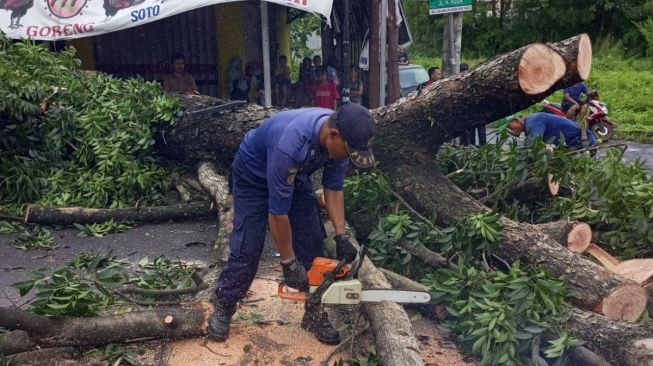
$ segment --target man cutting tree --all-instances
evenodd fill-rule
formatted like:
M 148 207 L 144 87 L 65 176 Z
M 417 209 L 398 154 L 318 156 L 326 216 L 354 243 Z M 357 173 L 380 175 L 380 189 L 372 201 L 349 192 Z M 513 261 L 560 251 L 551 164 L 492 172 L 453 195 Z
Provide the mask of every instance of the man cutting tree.
M 321 221 L 314 191 L 309 176 L 317 170 L 323 168 L 322 180 L 326 210 L 335 228 L 336 253 L 339 260 L 353 261 L 357 253 L 345 232 L 344 201 L 343 191 L 345 172 L 350 159 L 357 167 L 368 168 L 375 164 L 369 143 L 376 130 L 369 110 L 355 103 L 349 103 L 335 111 L 322 108 L 308 108 L 281 112 L 246 134 L 231 166 L 230 185 L 234 201 L 234 217 L 228 262 L 222 271 L 215 292 L 217 300 L 216 309 L 209 321 L 208 334 L 214 340 L 222 341 L 227 340 L 231 319 L 236 310 L 236 303 L 245 296 L 255 276 L 264 245 L 266 223 L 269 223 L 271 233 L 281 257 L 284 279 L 288 286 L 307 292 L 309 288 L 306 270 L 310 268 L 314 258 L 324 254 L 323 242 L 326 233 Z M 302 328 L 313 333 L 319 341 L 328 344 L 339 344 L 339 334 L 330 324 L 325 310 L 318 304 L 306 302 Z

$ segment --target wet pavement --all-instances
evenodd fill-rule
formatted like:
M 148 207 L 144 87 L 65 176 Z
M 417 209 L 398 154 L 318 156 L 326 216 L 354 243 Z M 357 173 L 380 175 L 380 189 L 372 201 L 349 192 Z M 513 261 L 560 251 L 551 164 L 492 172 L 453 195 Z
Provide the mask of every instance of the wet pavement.
M 16 248 L 10 244 L 16 234 L 0 234 L 0 306 L 21 305 L 28 301 L 29 297 L 21 298 L 17 290 L 10 286 L 13 283 L 26 280 L 26 272 L 33 271 L 43 268 L 57 268 L 71 261 L 76 253 L 87 252 L 104 253 L 112 250 L 118 257 L 127 259 L 130 263 L 136 263 L 144 257 L 152 258 L 164 256 L 170 259 L 179 259 L 195 262 L 200 265 L 205 266 L 217 260 L 212 249 L 217 233 L 217 227 L 214 218 L 153 224 L 142 224 L 123 233 L 108 235 L 104 237 L 78 237 L 79 230 L 75 228 L 51 229 L 54 238 L 59 247 L 52 250 L 36 250 L 26 251 Z

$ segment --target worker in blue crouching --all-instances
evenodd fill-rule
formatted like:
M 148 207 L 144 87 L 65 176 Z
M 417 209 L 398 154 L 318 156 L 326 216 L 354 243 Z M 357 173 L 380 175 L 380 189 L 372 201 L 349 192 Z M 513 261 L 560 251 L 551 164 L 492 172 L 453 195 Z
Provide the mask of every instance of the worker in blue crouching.
M 526 138 L 531 141 L 540 136 L 544 142 L 552 144 L 556 146 L 564 145 L 568 147 L 579 149 L 597 145 L 597 140 L 593 133 L 587 129 L 583 129 L 576 123 L 564 117 L 542 112 L 538 112 L 525 117 L 508 117 L 509 122 L 506 127 L 510 133 L 516 136 L 520 136 L 522 132 L 525 132 Z
M 216 309 L 209 321 L 208 334 L 213 340 L 222 341 L 227 339 L 232 316 L 235 312 L 237 302 L 245 296 L 256 274 L 263 248 L 267 222 L 281 258 L 284 279 L 289 286 L 306 292 L 309 288 L 307 273 L 314 258 L 324 255 L 323 241 L 327 236 L 321 221 L 314 191 L 309 176 L 319 168 L 323 168 L 322 180 L 326 210 L 336 230 L 335 240 L 338 259 L 353 261 L 357 253 L 345 232 L 344 199 L 343 189 L 345 173 L 350 159 L 358 167 L 369 168 L 375 163 L 369 143 L 376 131 L 370 111 L 356 103 L 348 103 L 336 111 L 320 108 L 304 108 L 278 113 L 247 134 L 241 144 L 231 167 L 230 180 L 235 210 L 228 262 L 220 274 L 216 291 Z M 301 326 L 314 334 L 319 341 L 328 344 L 339 344 L 339 334 L 330 324 L 323 306 L 306 302 Z

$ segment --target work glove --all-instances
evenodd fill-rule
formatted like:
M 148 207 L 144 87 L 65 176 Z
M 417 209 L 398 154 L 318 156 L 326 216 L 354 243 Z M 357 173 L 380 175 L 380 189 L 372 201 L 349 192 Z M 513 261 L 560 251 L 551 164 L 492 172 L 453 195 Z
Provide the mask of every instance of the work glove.
M 356 257 L 357 253 L 356 249 L 350 241 L 350 237 L 345 234 L 335 235 L 336 249 L 336 255 L 339 260 L 344 260 L 347 262 L 352 262 Z
M 284 280 L 288 286 L 300 290 L 298 291 L 307 292 L 309 289 L 309 284 L 306 271 L 304 267 L 298 262 L 296 258 L 289 259 L 291 260 L 281 262 L 283 270 Z

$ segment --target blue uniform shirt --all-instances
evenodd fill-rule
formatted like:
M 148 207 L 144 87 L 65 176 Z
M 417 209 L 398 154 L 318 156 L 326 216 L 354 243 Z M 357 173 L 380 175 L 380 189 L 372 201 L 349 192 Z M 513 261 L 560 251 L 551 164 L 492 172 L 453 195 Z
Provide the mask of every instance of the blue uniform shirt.
M 587 88 L 584 83 L 581 82 L 576 85 L 574 85 L 564 89 L 563 92 L 565 94 L 570 94 L 573 100 L 577 101 L 575 102 L 580 102 L 580 95 L 583 93 L 587 94 L 589 92 Z
M 324 188 L 339 191 L 343 189 L 345 173 L 349 159 L 334 160 L 329 158 L 326 149 L 321 147 L 319 143 L 319 136 L 321 128 L 333 111 L 329 109 L 317 108 L 304 108 L 279 113 L 268 119 L 257 128 L 248 132 L 240 146 L 238 153 L 242 163 L 253 175 L 267 182 L 267 186 L 269 197 L 269 212 L 278 215 L 287 214 L 291 206 L 294 183 L 298 175 L 302 178 L 307 177 L 320 168 L 324 167 L 322 182 Z
M 582 144 L 581 131 L 578 125 L 566 118 L 555 115 L 542 112 L 538 112 L 528 116 L 525 120 L 526 136 L 531 139 L 541 136 L 545 142 L 560 145 L 560 135 L 564 136 L 565 144 L 567 146 L 578 148 L 583 148 Z M 596 139 L 592 132 L 587 130 L 587 140 L 590 146 L 596 145 Z

